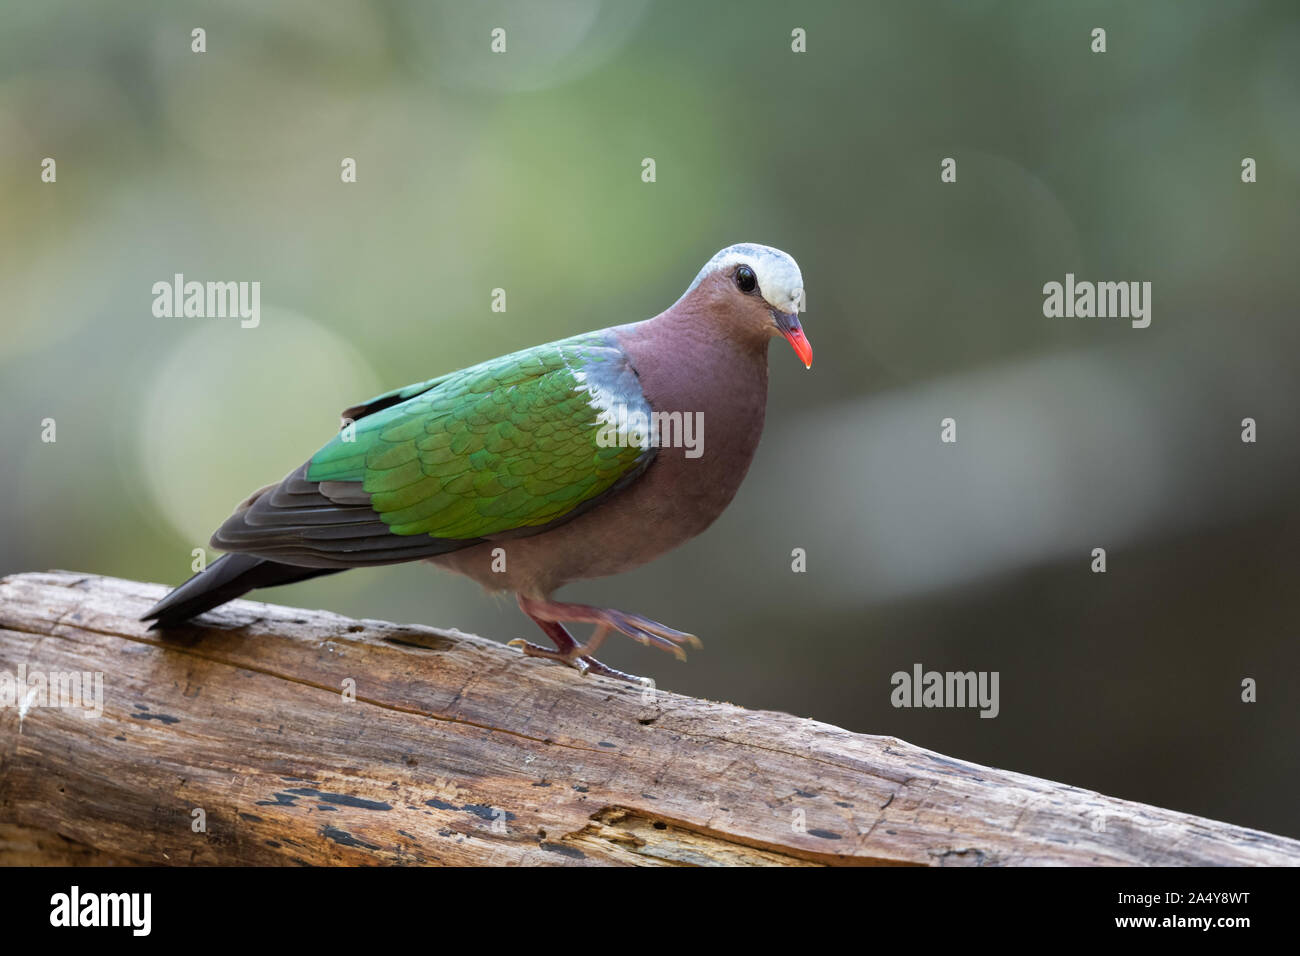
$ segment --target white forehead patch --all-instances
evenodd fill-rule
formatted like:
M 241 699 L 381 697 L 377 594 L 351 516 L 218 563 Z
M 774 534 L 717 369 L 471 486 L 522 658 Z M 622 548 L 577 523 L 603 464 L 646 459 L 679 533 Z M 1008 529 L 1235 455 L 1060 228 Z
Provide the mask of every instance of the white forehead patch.
M 799 312 L 804 310 L 804 292 L 802 275 L 796 261 L 787 254 L 773 247 L 749 243 L 740 243 L 723 248 L 708 261 L 684 294 L 688 295 L 710 274 L 722 270 L 729 271 L 742 263 L 750 266 L 755 274 L 760 292 L 769 305 L 782 312 Z

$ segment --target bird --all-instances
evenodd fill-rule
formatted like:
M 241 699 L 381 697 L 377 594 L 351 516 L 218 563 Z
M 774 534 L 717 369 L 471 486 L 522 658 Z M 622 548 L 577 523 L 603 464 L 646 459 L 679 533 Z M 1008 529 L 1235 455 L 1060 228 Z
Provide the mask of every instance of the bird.
M 804 282 L 795 259 L 772 246 L 739 242 L 714 254 L 672 306 L 652 318 L 581 334 L 525 349 L 379 395 L 343 410 L 340 431 L 291 474 L 250 494 L 211 536 L 211 547 L 226 553 L 165 596 L 141 618 L 157 629 L 173 628 L 254 589 L 287 584 L 350 569 L 420 560 L 474 580 L 490 592 L 513 592 L 521 611 L 539 626 L 554 647 L 518 640 L 508 642 L 528 656 L 558 662 L 586 673 L 640 683 L 643 679 L 600 663 L 595 654 L 612 631 L 685 659 L 685 647 L 700 647 L 699 638 L 632 612 L 554 600 L 553 593 L 570 582 L 623 573 L 658 557 L 705 531 L 733 500 L 754 457 L 765 422 L 769 340 L 782 336 L 808 369 L 814 353 L 798 316 L 804 309 Z M 565 624 L 593 624 L 589 639 L 579 643 Z M 682 439 L 690 422 L 699 424 L 691 447 Z

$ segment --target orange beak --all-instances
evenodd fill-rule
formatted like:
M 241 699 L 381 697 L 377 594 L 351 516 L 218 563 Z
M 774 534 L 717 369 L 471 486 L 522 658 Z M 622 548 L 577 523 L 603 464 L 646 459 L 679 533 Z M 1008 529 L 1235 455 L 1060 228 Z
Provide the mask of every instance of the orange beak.
M 810 368 L 813 360 L 813 350 L 811 344 L 803 331 L 797 316 L 791 313 L 774 312 L 774 316 L 778 329 L 790 344 L 799 358 L 804 363 L 806 368 Z

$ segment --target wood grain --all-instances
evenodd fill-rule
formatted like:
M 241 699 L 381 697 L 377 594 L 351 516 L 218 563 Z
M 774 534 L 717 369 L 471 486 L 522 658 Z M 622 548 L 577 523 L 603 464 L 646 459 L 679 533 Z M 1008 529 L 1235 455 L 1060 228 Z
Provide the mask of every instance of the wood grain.
M 103 713 L 93 719 L 70 707 L 0 707 L 0 863 L 741 865 L 1300 864 L 1300 842 L 946 757 L 892 738 L 857 734 L 817 721 L 642 689 L 542 662 L 473 635 L 240 601 L 204 616 L 202 622 L 164 637 L 136 620 L 165 590 L 162 586 L 67 572 L 19 574 L 0 580 L 0 674 L 101 673 Z

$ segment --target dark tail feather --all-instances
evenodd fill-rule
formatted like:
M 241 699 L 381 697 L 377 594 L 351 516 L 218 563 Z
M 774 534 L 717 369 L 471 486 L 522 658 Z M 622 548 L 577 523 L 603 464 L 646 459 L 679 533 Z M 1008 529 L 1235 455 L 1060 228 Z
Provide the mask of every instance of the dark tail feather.
M 150 630 L 178 625 L 193 617 L 243 595 L 253 589 L 292 583 L 343 570 L 298 567 L 244 554 L 228 553 L 172 591 L 144 615 L 140 620 L 155 620 Z

